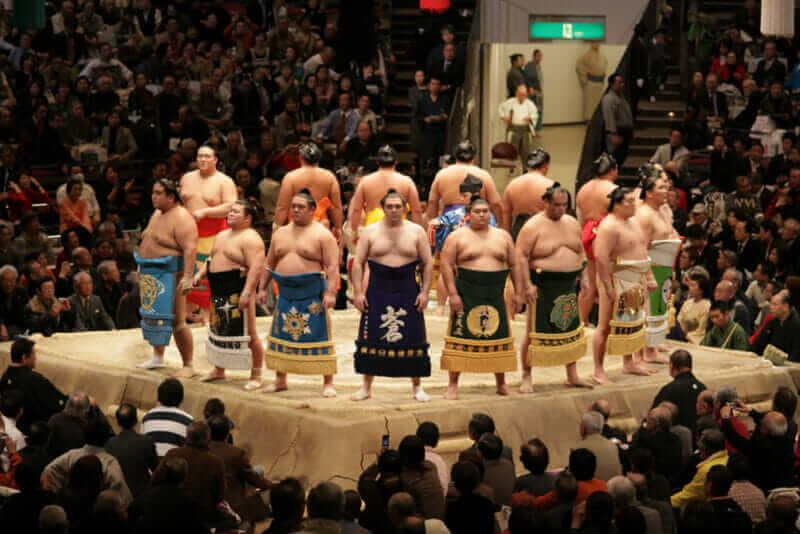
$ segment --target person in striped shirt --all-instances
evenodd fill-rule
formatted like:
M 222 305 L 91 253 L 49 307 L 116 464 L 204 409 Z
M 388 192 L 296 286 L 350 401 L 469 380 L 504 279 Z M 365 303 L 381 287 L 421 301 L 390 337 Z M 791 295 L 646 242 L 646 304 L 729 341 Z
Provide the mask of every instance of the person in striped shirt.
M 161 458 L 170 450 L 184 445 L 185 441 L 187 428 L 194 420 L 192 416 L 179 408 L 184 396 L 183 386 L 177 378 L 168 378 L 159 385 L 158 396 L 159 406 L 152 409 L 143 417 L 141 433 L 150 436 L 155 443 L 157 455 Z

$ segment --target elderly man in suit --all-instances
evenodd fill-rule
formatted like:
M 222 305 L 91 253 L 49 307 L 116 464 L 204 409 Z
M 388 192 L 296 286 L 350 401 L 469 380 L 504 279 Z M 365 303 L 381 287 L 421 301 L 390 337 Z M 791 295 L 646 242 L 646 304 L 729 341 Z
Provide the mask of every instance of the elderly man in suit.
M 656 163 L 664 165 L 671 161 L 675 162 L 678 168 L 679 172 L 683 172 L 687 170 L 690 155 L 690 151 L 683 145 L 683 132 L 679 129 L 675 128 L 671 130 L 669 143 L 663 144 L 658 147 L 656 151 L 650 159 L 650 163 Z
M 121 432 L 110 439 L 105 445 L 105 450 L 117 459 L 123 472 L 126 481 L 134 497 L 138 497 L 149 487 L 151 475 L 158 465 L 158 458 L 152 437 L 137 433 L 135 427 L 138 421 L 136 407 L 128 403 L 123 403 L 117 410 L 115 416 Z
M 594 411 L 584 413 L 580 426 L 580 434 L 583 440 L 580 445 L 594 454 L 596 458 L 596 470 L 595 477 L 606 482 L 613 477 L 623 474 L 617 446 L 610 440 L 602 436 L 604 421 L 603 415 Z
M 120 124 L 120 119 L 118 111 L 112 111 L 108 117 L 108 125 L 102 128 L 102 145 L 107 151 L 109 162 L 130 160 L 138 151 L 139 147 L 130 129 Z
M 75 293 L 69 297 L 70 308 L 73 312 L 75 320 L 74 331 L 80 331 L 111 330 L 115 328 L 114 322 L 103 306 L 101 298 L 93 294 L 93 280 L 89 273 L 84 271 L 80 271 L 74 275 L 73 281 Z

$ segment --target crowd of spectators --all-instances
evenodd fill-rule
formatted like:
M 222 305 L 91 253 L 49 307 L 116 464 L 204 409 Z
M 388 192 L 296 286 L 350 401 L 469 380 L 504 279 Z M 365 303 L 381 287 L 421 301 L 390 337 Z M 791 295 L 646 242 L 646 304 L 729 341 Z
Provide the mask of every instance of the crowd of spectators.
M 656 393 L 641 424 L 633 428 L 615 427 L 614 406 L 602 397 L 586 406 L 563 466 L 552 465 L 547 434 L 522 442 L 517 463 L 490 415 L 475 412 L 468 423 L 467 434 L 472 442 L 451 465 L 444 461 L 438 425 L 428 420 L 398 442 L 397 450 L 385 446 L 348 491 L 328 480 L 309 488 L 303 477 L 269 480 L 261 466 L 253 466 L 246 451 L 249 436 L 237 430 L 221 399 L 210 398 L 197 418 L 182 409 L 184 390 L 179 379 L 166 378 L 157 389 L 157 405 L 141 416 L 135 406 L 123 402 L 109 417 L 86 392 L 63 393 L 38 371 L 35 343 L 23 337 L 12 344 L 11 363 L 0 378 L 0 487 L 0 524 L 10 532 L 74 533 L 127 532 L 243 532 L 329 534 L 492 534 L 583 533 L 590 534 L 798 533 L 800 494 L 797 487 L 796 421 L 797 396 L 793 387 L 781 386 L 775 392 L 768 412 L 745 405 L 733 387 L 725 386 L 711 392 L 693 372 L 690 352 L 677 349 L 669 358 L 670 381 Z
M 325 151 L 320 165 L 336 172 L 345 202 L 351 197 L 357 177 L 376 168 L 375 156 L 384 136 L 388 89 L 395 79 L 396 63 L 385 23 L 388 13 L 381 2 L 305 0 L 244 0 L 222 4 L 203 0 L 106 2 L 65 0 L 47 3 L 43 28 L 17 28 L 10 23 L 8 10 L 0 15 L 0 105 L 0 319 L 0 339 L 7 340 L 20 333 L 78 331 L 134 327 L 139 325 L 137 283 L 132 251 L 152 211 L 149 191 L 156 180 L 167 176 L 177 180 L 194 167 L 196 148 L 205 144 L 216 149 L 219 170 L 234 178 L 240 197 L 256 203 L 262 215 L 257 229 L 268 242 L 280 182 L 286 173 L 299 167 L 298 144 L 309 141 L 319 143 Z M 442 94 L 451 94 L 463 79 L 463 49 L 454 47 L 452 26 L 442 29 L 443 42 L 419 63 L 432 72 L 443 72 Z M 424 78 L 411 105 L 430 95 Z

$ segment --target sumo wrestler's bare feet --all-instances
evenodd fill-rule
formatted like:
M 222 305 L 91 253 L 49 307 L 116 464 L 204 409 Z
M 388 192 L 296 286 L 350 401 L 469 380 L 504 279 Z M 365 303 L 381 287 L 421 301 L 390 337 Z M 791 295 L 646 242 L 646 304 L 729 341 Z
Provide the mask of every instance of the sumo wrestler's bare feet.
M 186 365 L 179 370 L 172 374 L 172 377 L 179 378 L 191 378 L 197 375 L 197 373 L 191 364 Z
M 337 393 L 335 387 L 331 384 L 326 384 L 323 388 L 322 396 L 325 398 L 333 398 L 337 396 Z
M 507 384 L 503 383 L 504 384 L 497 385 L 496 392 L 498 395 L 503 396 L 510 396 L 511 392 Z
M 604 371 L 600 370 L 600 371 L 597 370 L 592 374 L 591 379 L 598 385 L 604 385 L 613 384 L 614 382 Z
M 622 369 L 623 373 L 628 374 L 645 376 L 649 376 L 652 370 L 645 366 L 640 363 L 630 362 L 624 362 Z
M 457 385 L 449 385 L 446 392 L 445 391 L 444 398 L 447 400 L 457 400 L 458 396 L 458 390 Z
M 262 393 L 274 393 L 288 390 L 288 386 L 286 382 L 275 381 L 277 382 L 270 384 L 263 388 Z
M 371 398 L 371 391 L 368 390 L 362 387 L 355 394 L 351 395 L 350 400 L 355 401 L 362 401 Z
M 523 394 L 533 393 L 532 376 L 530 372 L 523 372 L 523 374 L 519 391 Z

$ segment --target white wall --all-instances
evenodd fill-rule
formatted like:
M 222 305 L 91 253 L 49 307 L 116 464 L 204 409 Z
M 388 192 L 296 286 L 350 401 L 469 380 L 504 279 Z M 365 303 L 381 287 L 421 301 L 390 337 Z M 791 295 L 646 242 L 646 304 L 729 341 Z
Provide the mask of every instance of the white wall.
M 649 0 L 482 0 L 480 16 L 482 27 L 481 38 L 483 42 L 527 43 L 529 39 L 529 14 L 556 15 L 606 15 L 606 44 L 626 44 L 630 38 L 634 27 L 640 18 Z

